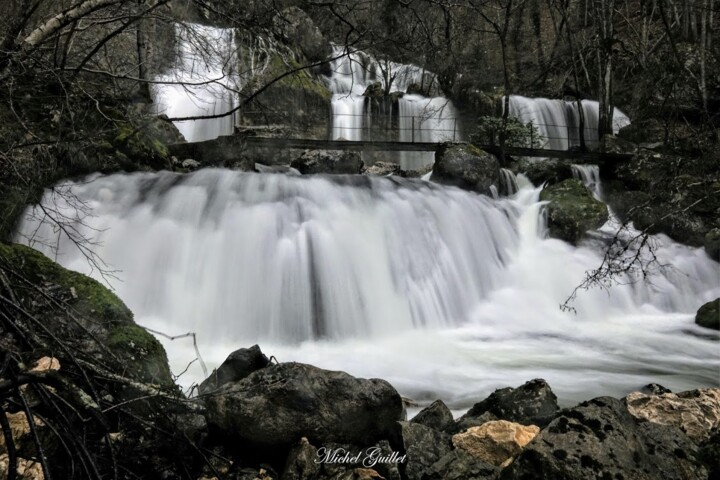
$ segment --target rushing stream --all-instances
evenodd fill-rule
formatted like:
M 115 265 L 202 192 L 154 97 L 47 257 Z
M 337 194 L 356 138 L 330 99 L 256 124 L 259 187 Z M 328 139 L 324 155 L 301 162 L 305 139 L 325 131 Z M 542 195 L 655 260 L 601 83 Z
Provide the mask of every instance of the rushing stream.
M 76 225 L 78 231 L 98 242 L 97 253 L 120 273 L 111 283 L 142 325 L 174 335 L 191 331 L 198 333 L 200 349 L 209 366 L 217 366 L 231 350 L 256 343 L 282 361 L 297 360 L 362 376 L 387 378 L 403 394 L 423 402 L 440 397 L 456 407 L 466 406 L 499 386 L 516 385 L 535 377 L 545 377 L 565 403 L 602 394 L 620 395 L 654 381 L 676 390 L 718 384 L 718 336 L 693 325 L 694 312 L 703 303 L 720 295 L 717 265 L 700 249 L 687 248 L 658 235 L 658 258 L 674 267 L 651 278 L 652 283 L 637 283 L 580 293 L 574 304 L 577 313 L 562 312 L 559 307 L 588 270 L 600 265 L 601 241 L 577 247 L 545 237 L 539 191 L 521 178 L 519 191 L 513 197 L 497 200 L 419 180 L 360 177 L 294 177 L 207 169 L 186 176 L 164 172 L 97 177 L 55 188 L 81 199 L 92 214 Z M 35 235 L 30 243 L 55 258 L 53 251 L 42 244 L 55 245 L 59 237 L 50 226 L 29 218 L 20 227 L 21 236 Z M 190 340 L 163 341 L 176 373 L 195 357 Z M 70 268 L 89 273 L 88 264 L 71 242 L 60 237 L 56 260 Z M 44 200 L 75 216 L 62 195 L 49 192 Z M 180 381 L 185 385 L 203 379 L 199 366 L 194 363 Z M 611 235 L 610 224 L 597 235 Z

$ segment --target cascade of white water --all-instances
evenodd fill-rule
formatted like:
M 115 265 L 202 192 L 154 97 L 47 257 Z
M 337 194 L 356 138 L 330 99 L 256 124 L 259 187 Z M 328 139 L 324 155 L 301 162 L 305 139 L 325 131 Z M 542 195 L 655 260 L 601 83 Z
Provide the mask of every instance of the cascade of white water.
M 175 65 L 172 70 L 156 79 L 158 83 L 153 86 L 153 95 L 158 113 L 162 113 L 175 118 L 221 115 L 232 111 L 238 105 L 237 95 L 233 92 L 239 90 L 239 78 L 236 71 L 234 30 L 211 27 L 197 24 L 176 24 L 176 37 L 178 48 Z M 217 118 L 174 122 L 187 141 L 194 142 L 212 139 L 233 133 L 234 121 L 233 115 L 225 115 Z
M 543 98 L 531 98 L 515 95 L 511 95 L 509 103 L 510 115 L 517 118 L 524 123 L 531 123 L 535 126 L 546 141 L 545 148 L 551 149 L 564 150 L 580 145 L 579 132 L 579 126 L 580 120 L 577 103 L 573 101 L 556 100 Z M 583 100 L 582 105 L 584 116 L 584 137 L 587 147 L 598 146 L 599 103 L 595 101 Z M 613 117 L 613 129 L 615 133 L 630 123 L 629 118 L 616 107 Z
M 585 186 L 592 192 L 594 197 L 599 200 L 602 200 L 602 189 L 599 166 L 590 164 L 573 164 L 571 166 L 571 170 L 574 177 L 582 181 Z
M 720 361 L 716 354 L 717 342 L 706 335 L 694 335 L 693 313 L 700 304 L 720 295 L 716 265 L 700 250 L 677 245 L 664 236 L 655 237 L 658 260 L 676 267 L 659 273 L 650 285 L 625 279 L 609 291 L 583 291 L 574 304 L 577 314 L 562 313 L 558 308 L 588 270 L 599 266 L 603 252 L 543 238 L 539 192 L 519 176 L 523 188 L 511 198 L 496 200 L 422 181 L 358 177 L 314 178 L 246 174 L 222 170 L 204 170 L 185 176 L 168 173 L 115 175 L 67 185 L 93 213 L 73 226 L 96 242 L 98 255 L 119 271 L 122 282 L 113 282 L 118 294 L 135 313 L 138 323 L 169 333 L 196 331 L 207 362 L 218 365 L 231 350 L 257 342 L 284 361 L 295 360 L 391 381 L 401 392 L 417 399 L 442 398 L 457 405 L 467 404 L 501 384 L 510 386 L 541 375 L 567 401 L 603 393 L 620 395 L 652 380 L 676 389 L 715 384 Z M 19 239 L 33 234 L 37 245 L 58 245 L 57 259 L 69 268 L 89 272 L 81 253 L 49 225 L 29 217 L 20 227 Z M 165 341 L 173 365 L 181 369 L 193 358 L 192 347 Z M 73 210 L 50 192 L 43 200 L 73 218 Z M 198 371 L 192 369 L 185 381 L 197 380 Z
M 333 54 L 334 60 L 331 64 L 331 74 L 328 80 L 328 85 L 333 95 L 332 105 L 333 113 L 333 139 L 361 140 L 368 139 L 368 133 L 372 120 L 364 94 L 368 86 L 378 81 L 386 88 L 387 77 L 392 79 L 388 92 L 404 92 L 412 84 L 425 85 L 437 89 L 436 81 L 431 73 L 417 66 L 386 61 L 380 61 L 361 51 L 346 52 L 342 47 L 335 47 Z M 399 100 L 398 119 L 399 141 L 408 142 L 436 142 L 460 140 L 460 133 L 456 121 L 456 113 L 451 101 L 443 97 L 427 97 L 406 94 Z M 433 153 L 413 152 L 401 152 L 400 157 L 400 164 L 403 169 L 416 169 L 433 163 L 434 157 Z
M 509 196 L 517 193 L 519 189 L 518 180 L 515 174 L 510 170 L 505 168 L 501 168 L 500 171 L 501 186 L 500 184 L 501 191 L 505 196 Z

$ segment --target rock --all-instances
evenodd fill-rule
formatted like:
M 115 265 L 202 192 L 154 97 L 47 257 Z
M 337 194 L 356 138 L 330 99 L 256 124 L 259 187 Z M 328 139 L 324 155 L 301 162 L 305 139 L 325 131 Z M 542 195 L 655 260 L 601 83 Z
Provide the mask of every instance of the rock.
M 406 92 L 408 94 L 413 94 L 427 96 L 427 89 L 423 89 L 421 85 L 417 83 L 412 83 L 407 87 Z
M 707 474 L 705 468 L 697 462 L 697 447 L 679 429 L 648 423 L 639 424 L 620 400 L 608 397 L 600 397 L 563 411 L 538 435 L 502 473 L 501 479 L 570 480 L 588 478 L 609 479 L 655 480 L 660 478 L 668 480 L 704 480 Z
M 308 14 L 300 8 L 292 6 L 284 9 L 273 19 L 274 32 L 278 38 L 282 38 L 287 45 L 297 48 L 305 55 L 310 62 L 318 62 L 326 59 L 331 55 L 332 51 L 330 44 Z
M 602 226 L 608 219 L 607 207 L 601 202 L 595 199 L 581 181 L 576 179 L 568 179 L 545 188 L 542 192 L 539 199 L 550 202 L 547 206 L 549 231 L 551 236 L 568 242 L 576 245 L 583 237 L 588 230 L 593 230 Z
M 309 480 L 317 478 L 320 471 L 321 464 L 318 462 L 317 449 L 308 442 L 307 438 L 303 437 L 297 444 L 292 447 L 286 461 L 285 467 L 280 480 Z
M 454 420 L 451 412 L 444 402 L 437 400 L 430 405 L 419 412 L 415 417 L 411 419 L 411 423 L 416 423 L 438 430 L 444 430 L 450 426 Z
M 379 82 L 374 82 L 367 87 L 362 96 L 374 98 L 379 98 L 383 97 L 385 92 L 381 83 Z
M 663 425 L 670 425 L 679 428 L 690 438 L 698 442 L 708 437 L 713 429 L 720 427 L 720 388 L 708 388 L 676 393 L 666 393 L 659 395 L 647 395 L 640 392 L 633 392 L 624 398 L 629 413 L 639 419 Z
M 716 480 L 720 479 L 720 429 L 716 429 L 709 437 L 700 444 L 699 458 L 710 470 L 709 480 Z
M 469 144 L 467 145 L 443 145 L 435 154 L 436 159 L 433 169 L 431 180 L 437 183 L 459 187 L 468 190 L 489 195 L 491 194 L 491 186 L 499 184 L 499 163 L 496 157 Z
M 419 168 L 415 170 L 409 170 L 403 171 L 403 176 L 410 178 L 420 178 L 429 173 L 433 171 L 434 164 L 430 164 Z
M 510 170 L 517 174 L 523 173 L 534 185 L 539 186 L 544 184 L 551 185 L 573 177 L 571 166 L 565 162 L 561 162 L 556 159 L 535 160 L 524 159 L 512 162 L 510 166 Z
M 711 329 L 720 330 L 720 298 L 719 298 L 702 305 L 696 313 L 695 322 L 696 324 L 702 327 Z
M 720 228 L 715 228 L 706 233 L 704 240 L 704 246 L 705 250 L 709 257 L 716 261 L 720 262 Z
M 350 151 L 326 150 L 306 150 L 300 157 L 292 161 L 291 166 L 303 174 L 360 174 L 364 165 L 358 152 Z
M 431 466 L 452 450 L 451 436 L 420 424 L 402 421 L 397 423 L 396 431 L 390 442 L 396 450 L 403 452 L 407 456 L 404 465 L 404 472 L 406 480 L 422 480 Z
M 459 449 L 455 449 L 442 457 L 430 467 L 424 477 L 424 480 L 488 480 L 497 478 L 498 468 L 485 462 L 478 458 L 472 456 L 463 450 Z
M 478 427 L 473 427 L 462 433 L 457 434 L 452 437 L 452 442 L 455 447 L 464 450 L 472 456 L 496 466 L 505 466 L 510 460 L 521 452 L 522 448 L 530 442 L 540 432 L 540 428 L 534 425 L 526 426 L 502 420 L 488 422 Z
M 325 370 L 299 363 L 283 363 L 258 370 L 239 381 L 226 383 L 215 394 L 205 398 L 208 423 L 225 436 L 260 446 L 274 446 L 291 445 L 306 436 L 311 443 L 323 445 L 330 442 L 365 445 L 370 445 L 390 434 L 402 413 L 402 404 L 400 396 L 390 384 L 383 380 L 355 378 L 344 372 Z
M 401 176 L 403 172 L 398 164 L 388 162 L 378 161 L 371 166 L 366 168 L 363 174 L 367 175 L 376 176 L 401 175 Z
M 60 369 L 60 364 L 59 360 L 53 357 L 41 357 L 30 370 L 30 372 L 39 373 L 46 373 L 50 371 L 56 371 Z M 70 290 L 75 290 L 72 286 Z
M 229 382 L 236 382 L 246 377 L 255 371 L 267 367 L 270 363 L 269 359 L 264 355 L 257 344 L 249 348 L 245 348 L 239 349 L 231 353 L 223 363 L 215 370 L 210 375 L 207 379 L 200 384 L 198 390 L 202 394 L 212 391 Z
M 44 480 L 44 475 L 41 464 L 35 461 L 22 458 L 17 458 L 17 472 L 18 476 L 16 478 L 19 480 Z M 0 480 L 5 480 L 10 477 L 6 477 L 10 465 L 9 456 L 3 453 L 0 457 Z
M 201 166 L 200 162 L 197 161 L 193 159 L 186 159 L 181 162 L 182 169 L 183 168 L 187 170 L 192 171 L 199 169 Z
M 672 393 L 670 389 L 668 389 L 661 385 L 654 383 L 650 383 L 642 388 L 640 391 L 641 393 L 649 395 L 660 395 L 666 393 Z
M 665 140 L 665 129 L 663 125 L 658 119 L 652 118 L 644 120 L 635 121 L 619 130 L 618 135 L 621 139 L 638 144 L 649 143 L 663 143 Z
M 509 387 L 497 390 L 484 400 L 474 405 L 465 415 L 458 419 L 449 431 L 454 434 L 474 426 L 479 426 L 488 421 L 500 419 L 527 425 L 537 425 L 544 427 L 554 418 L 558 410 L 557 398 L 547 383 L 541 379 L 534 379 L 516 388 Z
M 6 413 L 11 435 L 16 448 L 19 450 L 23 450 L 23 445 L 27 444 L 33 440 L 29 437 L 31 432 L 29 423 L 24 412 L 18 412 L 16 413 Z M 5 436 L 0 433 L 0 454 L 4 454 L 7 453 L 7 449 Z M 39 418 L 34 418 L 35 427 L 40 428 L 44 426 L 44 424 Z
M 22 245 L 0 243 L 0 271 L 11 278 L 19 274 L 34 285 L 41 286 L 41 290 L 27 289 L 18 294 L 18 299 L 27 313 L 43 319 L 50 333 L 66 342 L 69 347 L 92 357 L 102 358 L 106 366 L 125 376 L 166 386 L 174 385 L 168 364 L 166 353 L 158 340 L 144 329 L 134 323 L 132 313 L 119 298 L 98 282 L 82 274 L 65 269 L 37 251 Z M 70 318 L 66 307 L 72 308 L 73 314 Z M 57 360 L 63 361 L 62 355 L 57 352 Z M 108 358 L 108 348 L 115 358 Z M 88 331 L 93 333 L 93 338 L 88 338 Z M 57 308 L 57 304 L 64 304 L 63 308 Z

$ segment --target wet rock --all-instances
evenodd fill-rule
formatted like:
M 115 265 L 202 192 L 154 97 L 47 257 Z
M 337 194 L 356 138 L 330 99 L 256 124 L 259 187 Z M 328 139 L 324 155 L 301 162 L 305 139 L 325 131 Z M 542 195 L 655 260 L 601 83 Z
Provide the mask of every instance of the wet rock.
M 596 229 L 602 226 L 608 219 L 607 207 L 601 202 L 595 199 L 581 181 L 576 179 L 568 179 L 546 188 L 541 192 L 540 199 L 549 202 L 547 206 L 549 231 L 551 236 L 568 242 L 576 245 L 584 236 L 587 231 Z
M 698 442 L 708 437 L 711 431 L 720 426 L 720 388 L 707 388 L 677 393 L 666 393 L 659 395 L 647 395 L 640 392 L 634 392 L 625 397 L 625 402 L 630 413 L 636 418 L 657 424 L 674 426 L 680 429 L 690 438 Z
M 255 162 L 254 165 L 254 170 L 259 173 L 271 174 L 275 173 L 288 175 L 297 176 L 301 175 L 299 171 L 287 165 L 270 165 L 270 166 Z
M 622 401 L 608 397 L 600 397 L 564 411 L 542 431 L 502 473 L 501 479 L 570 480 L 588 478 L 615 479 L 654 480 L 661 478 L 668 480 L 704 480 L 707 474 L 706 469 L 697 462 L 697 446 L 678 429 L 646 422 L 641 424 L 628 412 Z
M 406 456 L 406 461 L 403 465 L 406 480 L 422 480 L 432 465 L 452 451 L 451 436 L 417 423 L 403 421 L 398 423 L 395 433 L 390 441 L 396 450 L 403 452 Z
M 368 175 L 377 176 L 398 175 L 402 175 L 403 172 L 398 164 L 387 162 L 379 161 L 364 170 L 363 174 Z
M 707 466 L 710 471 L 708 478 L 710 480 L 716 480 L 720 479 L 720 429 L 715 429 L 708 438 L 701 443 L 699 451 L 699 459 Z
M 442 457 L 428 469 L 423 480 L 480 480 L 495 479 L 499 468 L 485 462 L 478 458 L 472 456 L 463 450 L 459 449 L 455 449 Z
M 430 405 L 419 412 L 415 417 L 411 419 L 411 423 L 416 423 L 438 430 L 444 430 L 453 424 L 453 415 L 445 403 L 440 400 L 437 400 Z
M 452 437 L 452 442 L 455 447 L 464 450 L 472 456 L 496 466 L 504 466 L 523 450 L 521 449 L 530 442 L 540 432 L 540 428 L 534 425 L 526 426 L 517 423 L 500 420 L 498 421 L 491 421 L 477 427 L 473 427 L 462 433 L 457 434 Z
M 326 150 L 306 150 L 301 156 L 291 162 L 291 167 L 297 169 L 302 175 L 311 174 L 357 174 L 361 173 L 363 166 L 363 162 L 358 152 L 350 151 Z
M 282 10 L 273 20 L 274 33 L 288 45 L 297 48 L 312 62 L 316 62 L 324 60 L 331 55 L 332 51 L 330 44 L 308 14 L 298 7 L 289 7 Z
M 701 306 L 696 315 L 695 322 L 699 326 L 711 329 L 720 330 L 720 298 L 718 298 Z
M 562 162 L 556 159 L 533 160 L 524 159 L 510 163 L 510 169 L 517 174 L 523 173 L 534 185 L 539 186 L 544 184 L 551 185 L 573 177 L 571 166 L 566 162 Z
M 183 168 L 192 171 L 199 169 L 201 166 L 200 162 L 197 161 L 193 159 L 186 159 L 181 162 L 182 169 Z
M 548 424 L 556 416 L 558 409 L 557 398 L 547 383 L 541 379 L 534 379 L 516 388 L 505 388 L 496 390 L 489 397 L 473 406 L 464 416 L 460 417 L 450 429 L 450 433 L 458 433 L 471 427 L 482 425 L 488 421 L 500 419 L 527 425 L 538 425 L 542 427 Z
M 661 385 L 655 383 L 651 383 L 641 388 L 640 392 L 647 395 L 659 395 L 667 393 L 672 393 L 670 389 L 668 389 Z
M 363 94 L 364 97 L 380 98 L 384 96 L 384 90 L 382 84 L 379 82 L 374 82 L 367 87 Z
M 489 195 L 491 194 L 491 186 L 499 184 L 499 164 L 496 157 L 469 144 L 467 145 L 444 145 L 436 152 L 431 180 L 437 183 L 459 187 L 468 190 Z
M 200 384 L 199 389 L 201 394 L 214 390 L 227 383 L 241 380 L 257 370 L 267 367 L 270 363 L 268 357 L 263 354 L 259 346 L 256 344 L 249 348 L 243 348 L 232 352 L 222 364 L 210 374 L 208 378 Z
M 388 436 L 402 415 L 402 404 L 400 396 L 390 384 L 383 380 L 355 378 L 344 372 L 326 370 L 300 363 L 283 363 L 258 370 L 239 381 L 226 383 L 213 394 L 205 399 L 208 423 L 219 431 L 222 436 L 246 442 L 261 447 L 290 445 L 305 437 L 312 443 L 323 445 L 329 442 L 368 445 Z
M 720 228 L 714 228 L 708 232 L 705 236 L 704 241 L 704 247 L 708 256 L 714 260 L 720 262 Z

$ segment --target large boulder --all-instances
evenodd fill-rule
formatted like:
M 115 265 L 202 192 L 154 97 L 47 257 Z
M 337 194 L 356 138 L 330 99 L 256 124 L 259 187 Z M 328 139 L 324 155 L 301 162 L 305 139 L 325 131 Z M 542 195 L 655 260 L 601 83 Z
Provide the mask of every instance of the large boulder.
M 516 423 L 502 420 L 488 422 L 478 427 L 472 427 L 466 431 L 453 436 L 452 441 L 454 446 L 465 451 L 471 455 L 495 466 L 505 466 L 540 432 L 540 428 L 534 425 L 526 426 Z
M 676 393 L 666 393 L 659 395 L 647 395 L 640 392 L 634 392 L 625 397 L 625 402 L 630 413 L 637 418 L 646 421 L 663 425 L 669 425 L 679 428 L 690 438 L 698 443 L 709 437 L 712 431 L 720 426 L 720 388 L 708 388 Z
M 534 425 L 545 426 L 554 418 L 558 410 L 557 398 L 547 383 L 541 379 L 534 379 L 516 388 L 503 388 L 497 390 L 484 400 L 476 404 L 453 424 L 449 430 L 452 433 L 457 433 L 474 426 L 480 426 L 488 421 L 500 419 L 527 425 Z
M 320 30 L 315 24 L 308 14 L 298 7 L 289 7 L 284 9 L 273 19 L 274 33 L 288 45 L 299 49 L 309 61 L 316 62 L 324 60 L 330 56 L 332 51 L 329 41 L 325 38 Z
M 704 238 L 704 246 L 707 254 L 714 260 L 720 262 L 720 228 L 714 228 L 707 232 Z
M 662 479 L 671 480 L 698 480 L 707 478 L 707 471 L 697 460 L 698 448 L 689 438 L 676 428 L 644 422 L 640 424 L 627 410 L 622 401 L 608 397 L 601 397 L 581 404 L 574 408 L 565 410 L 542 431 L 502 473 L 501 479 L 573 480 L 588 478 L 650 480 Z
M 291 167 L 296 169 L 303 174 L 361 174 L 364 165 L 359 153 L 352 151 L 330 150 L 306 150 L 301 156 L 291 162 Z
M 443 145 L 436 153 L 431 180 L 437 183 L 459 187 L 468 190 L 490 195 L 492 185 L 499 186 L 499 163 L 496 157 L 472 145 Z
M 403 176 L 403 172 L 401 169 L 399 164 L 395 163 L 381 161 L 377 161 L 372 165 L 366 168 L 363 172 L 363 174 L 373 176 L 383 176 L 394 175 Z
M 718 330 L 720 330 L 720 298 L 719 298 L 702 305 L 697 312 L 695 319 L 696 324 L 702 327 Z
M 236 382 L 246 377 L 255 371 L 267 367 L 270 363 L 269 359 L 264 355 L 258 345 L 254 345 L 249 348 L 239 349 L 231 353 L 223 363 L 218 368 L 213 371 L 207 379 L 200 384 L 198 390 L 202 394 L 212 391 L 229 382 Z
M 445 403 L 440 400 L 437 400 L 430 405 L 419 412 L 416 416 L 411 419 L 411 422 L 416 423 L 438 430 L 444 430 L 452 425 L 454 420 L 451 412 Z
M 333 442 L 368 446 L 392 433 L 396 421 L 401 419 L 403 408 L 401 397 L 393 387 L 384 380 L 355 378 L 345 372 L 324 370 L 313 366 L 299 363 L 282 363 L 257 370 L 241 380 L 223 385 L 212 395 L 205 399 L 208 423 L 226 437 L 233 438 L 261 447 L 290 445 L 305 437 L 312 443 L 322 445 Z
M 479 458 L 475 457 L 461 449 L 454 449 L 442 457 L 436 462 L 426 469 L 423 480 L 496 480 L 499 468 L 484 461 Z
M 581 181 L 576 179 L 568 179 L 548 187 L 541 192 L 540 199 L 549 202 L 547 206 L 549 232 L 551 236 L 568 242 L 576 245 L 583 237 L 588 230 L 596 229 L 603 225 L 608 219 L 608 211 L 606 205 L 595 199 Z
M 511 163 L 509 167 L 515 174 L 524 174 L 534 185 L 539 186 L 544 184 L 551 185 L 573 177 L 572 168 L 568 163 L 555 159 L 545 159 L 541 160 L 525 159 L 521 159 Z

